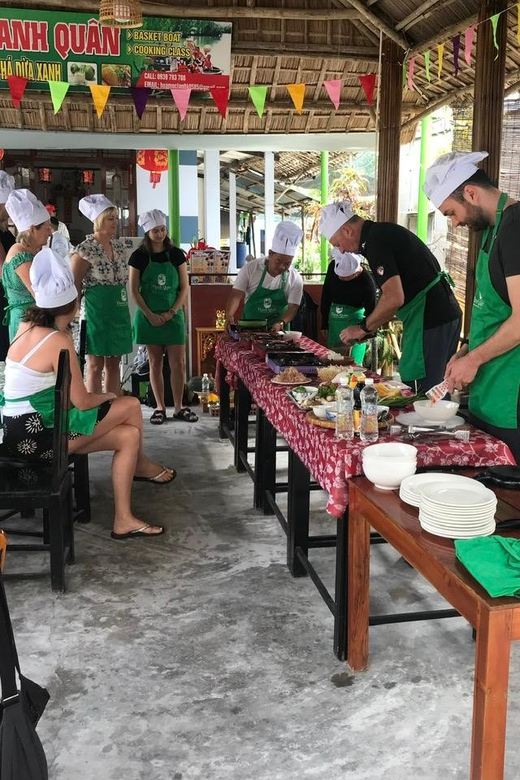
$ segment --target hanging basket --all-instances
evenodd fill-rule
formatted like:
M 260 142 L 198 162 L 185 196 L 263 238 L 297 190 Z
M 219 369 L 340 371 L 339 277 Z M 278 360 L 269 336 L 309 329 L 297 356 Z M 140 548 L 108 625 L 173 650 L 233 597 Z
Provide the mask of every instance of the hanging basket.
M 101 0 L 100 4 L 99 19 L 100 24 L 123 28 L 136 28 L 143 26 L 143 18 L 141 4 L 141 0 Z

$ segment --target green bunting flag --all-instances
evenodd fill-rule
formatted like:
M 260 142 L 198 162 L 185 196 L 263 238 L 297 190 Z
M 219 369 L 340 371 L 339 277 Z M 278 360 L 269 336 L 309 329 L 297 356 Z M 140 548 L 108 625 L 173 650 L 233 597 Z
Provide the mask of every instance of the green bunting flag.
M 490 19 L 492 25 L 493 31 L 493 36 L 495 49 L 497 50 L 497 55 L 496 53 L 495 60 L 496 60 L 498 56 L 498 52 L 499 48 L 497 40 L 497 28 L 499 19 L 501 14 L 499 13 L 493 15 Z
M 428 82 L 431 82 L 430 71 L 430 51 L 426 51 L 424 55 L 424 59 L 425 71 Z
M 62 105 L 64 99 L 67 93 L 70 85 L 66 82 L 56 81 L 48 81 L 52 101 L 54 109 L 54 114 L 58 113 Z
M 259 116 L 259 117 L 263 117 L 264 108 L 267 94 L 268 86 L 251 86 L 247 89 L 249 90 L 249 94 Z

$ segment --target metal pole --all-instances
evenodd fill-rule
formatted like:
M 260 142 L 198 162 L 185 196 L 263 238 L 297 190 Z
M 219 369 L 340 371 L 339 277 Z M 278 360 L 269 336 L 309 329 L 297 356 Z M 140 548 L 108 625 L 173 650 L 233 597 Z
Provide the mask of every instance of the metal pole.
M 179 161 L 179 151 L 174 149 L 168 151 L 168 195 L 169 217 L 170 237 L 176 246 L 180 246 L 181 240 L 180 196 Z
M 417 217 L 417 236 L 426 244 L 428 240 L 428 214 L 429 210 L 428 199 L 423 190 L 426 172 L 429 162 L 432 117 L 430 114 L 421 121 L 420 167 L 419 176 L 418 210 Z
M 327 205 L 329 196 L 329 155 L 327 151 L 321 151 L 321 205 Z M 328 264 L 328 242 L 326 238 L 322 236 L 321 243 L 321 269 L 322 273 L 326 273 Z

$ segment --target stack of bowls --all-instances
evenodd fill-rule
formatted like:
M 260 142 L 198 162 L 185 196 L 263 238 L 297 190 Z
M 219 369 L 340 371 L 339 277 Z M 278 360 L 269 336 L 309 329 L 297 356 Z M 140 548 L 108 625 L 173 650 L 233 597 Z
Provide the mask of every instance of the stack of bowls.
M 417 466 L 417 450 L 414 446 L 402 443 L 391 443 L 374 444 L 365 448 L 362 453 L 362 463 L 365 476 L 377 487 L 384 490 L 394 490 L 399 488 L 402 480 L 406 477 L 415 474 Z

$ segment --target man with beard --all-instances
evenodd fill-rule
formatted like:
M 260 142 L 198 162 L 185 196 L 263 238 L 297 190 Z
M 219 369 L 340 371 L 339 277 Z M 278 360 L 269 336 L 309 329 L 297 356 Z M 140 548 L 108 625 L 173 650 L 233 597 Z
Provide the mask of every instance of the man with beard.
M 357 324 L 346 327 L 339 335 L 344 343 L 360 341 L 396 316 L 403 324 L 402 353 L 399 369 L 402 380 L 414 388 L 428 390 L 443 379 L 447 362 L 456 351 L 460 337 L 461 311 L 452 291 L 448 275 L 442 271 L 436 258 L 425 244 L 413 233 L 400 225 L 389 222 L 375 222 L 361 218 L 353 212 L 350 201 L 328 205 L 322 208 L 319 230 L 340 253 L 351 252 L 363 255 L 367 260 L 381 294 L 375 308 Z
M 476 164 L 488 156 L 487 152 L 453 152 L 441 156 L 427 171 L 424 190 L 429 199 L 455 226 L 466 226 L 471 230 L 484 231 L 476 269 L 476 290 L 473 305 L 469 341 L 450 361 L 447 367 L 446 376 L 450 390 L 470 387 L 470 421 L 508 444 L 516 460 L 520 463 L 519 407 L 520 397 L 520 203 L 500 191 Z

